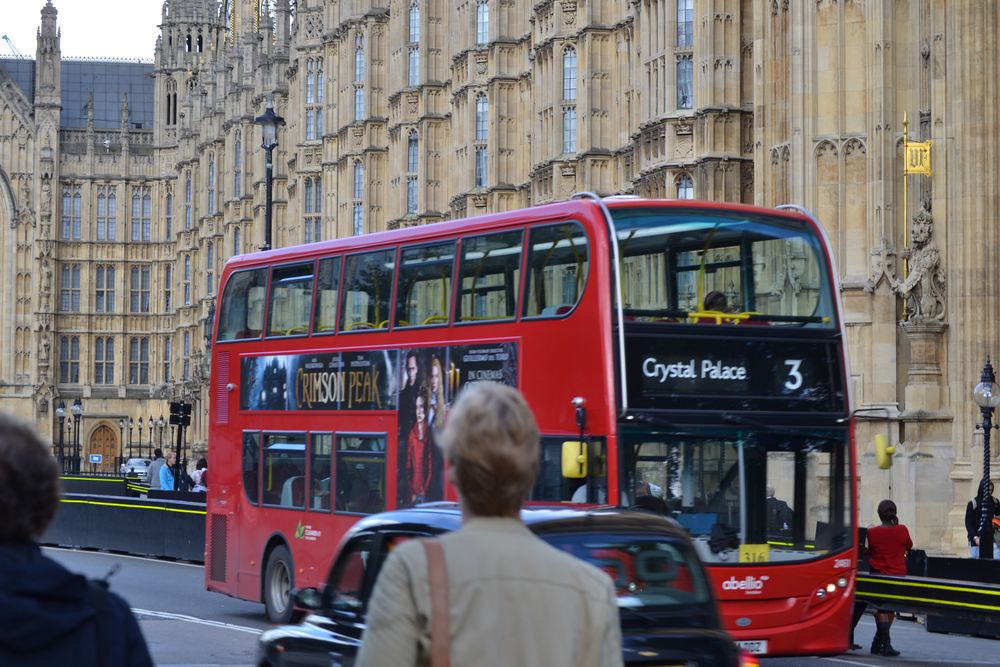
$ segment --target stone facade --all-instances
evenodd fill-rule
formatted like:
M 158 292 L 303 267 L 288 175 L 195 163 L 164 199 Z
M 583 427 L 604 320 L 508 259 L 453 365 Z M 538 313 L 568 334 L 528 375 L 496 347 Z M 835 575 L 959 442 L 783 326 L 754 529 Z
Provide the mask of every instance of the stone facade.
M 990 261 L 998 233 L 990 217 L 996 207 L 995 146 L 986 139 L 999 122 L 981 110 L 996 107 L 995 40 L 980 28 L 1000 23 L 1000 10 L 991 3 L 892 2 L 877 0 L 638 0 L 271 0 L 165 0 L 151 72 L 152 126 L 135 127 L 136 96 L 121 99 L 119 127 L 66 125 L 56 6 L 42 9 L 31 91 L 0 67 L 0 244 L 5 290 L 0 290 L 0 404 L 58 439 L 54 405 L 83 400 L 83 454 L 105 447 L 110 454 L 129 436 L 118 420 L 163 415 L 169 398 L 194 400 L 194 451 L 204 451 L 207 374 L 205 324 L 213 311 L 217 279 L 227 257 L 259 248 L 264 238 L 264 160 L 256 118 L 270 100 L 283 119 L 274 156 L 272 244 L 282 246 L 521 207 L 565 198 L 578 191 L 712 199 L 769 206 L 790 202 L 810 208 L 825 225 L 835 249 L 845 300 L 862 485 L 859 511 L 867 523 L 881 497 L 894 497 L 920 545 L 935 553 L 963 550 L 962 510 L 979 476 L 983 440 L 970 394 L 986 355 L 997 349 L 997 274 Z M 912 140 L 933 140 L 933 175 L 902 177 L 904 114 Z M 871 441 L 879 431 L 900 445 L 892 470 L 875 467 Z M 109 196 L 116 200 L 116 233 L 108 238 Z

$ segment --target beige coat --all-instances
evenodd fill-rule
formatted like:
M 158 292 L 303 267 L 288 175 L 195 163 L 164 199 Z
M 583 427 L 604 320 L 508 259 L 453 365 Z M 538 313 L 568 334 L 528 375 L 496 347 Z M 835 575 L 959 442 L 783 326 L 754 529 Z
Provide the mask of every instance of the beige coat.
M 595 567 L 555 549 L 538 538 L 518 519 L 481 518 L 468 521 L 460 530 L 441 537 L 447 567 L 450 597 L 451 667 L 536 667 L 601 667 L 622 665 L 620 625 L 616 596 L 611 579 Z M 357 667 L 400 667 L 429 664 L 430 597 L 425 551 L 414 539 L 398 547 L 386 561 L 373 592 Z

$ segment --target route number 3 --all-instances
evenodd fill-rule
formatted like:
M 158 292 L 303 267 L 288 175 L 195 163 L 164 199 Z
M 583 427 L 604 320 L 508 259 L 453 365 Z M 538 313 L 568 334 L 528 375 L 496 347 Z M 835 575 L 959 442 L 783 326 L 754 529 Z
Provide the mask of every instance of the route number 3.
M 801 359 L 790 359 L 784 361 L 785 365 L 789 367 L 788 374 L 789 379 L 785 381 L 784 386 L 787 390 L 795 390 L 801 387 L 803 383 L 803 377 L 800 371 L 800 366 L 803 360 Z

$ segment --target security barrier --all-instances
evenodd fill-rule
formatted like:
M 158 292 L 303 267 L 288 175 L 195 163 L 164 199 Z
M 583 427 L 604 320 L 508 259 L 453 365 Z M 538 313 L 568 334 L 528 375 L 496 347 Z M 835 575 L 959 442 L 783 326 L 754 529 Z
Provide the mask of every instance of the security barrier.
M 109 493 L 69 493 L 64 490 L 71 485 L 75 488 L 94 483 L 90 480 L 63 479 L 64 491 L 59 508 L 53 521 L 41 540 L 43 544 L 121 552 L 138 555 L 204 562 L 205 542 L 205 511 L 204 494 L 160 492 L 145 498 L 127 497 L 125 483 L 121 478 L 113 480 L 116 485 L 107 487 Z

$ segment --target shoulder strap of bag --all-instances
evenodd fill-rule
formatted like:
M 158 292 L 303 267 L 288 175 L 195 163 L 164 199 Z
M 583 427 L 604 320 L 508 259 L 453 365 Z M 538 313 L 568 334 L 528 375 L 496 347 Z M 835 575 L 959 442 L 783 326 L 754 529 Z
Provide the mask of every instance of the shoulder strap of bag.
M 450 659 L 450 627 L 449 622 L 450 608 L 447 572 L 442 545 L 438 539 L 422 539 L 422 543 L 426 554 L 428 566 L 428 576 L 431 598 L 431 667 L 449 667 Z

